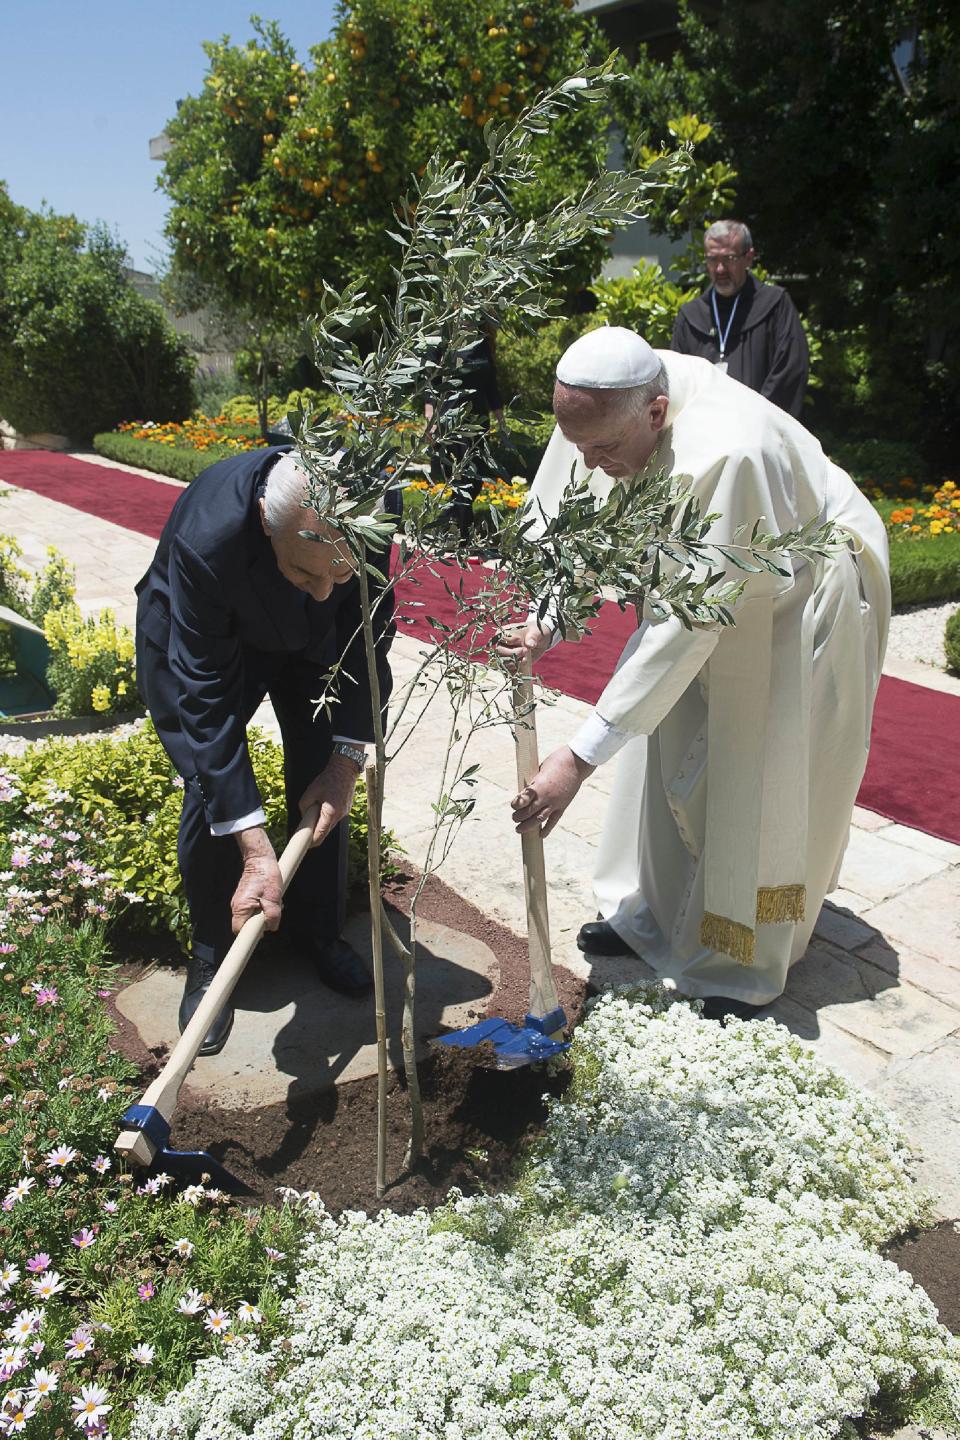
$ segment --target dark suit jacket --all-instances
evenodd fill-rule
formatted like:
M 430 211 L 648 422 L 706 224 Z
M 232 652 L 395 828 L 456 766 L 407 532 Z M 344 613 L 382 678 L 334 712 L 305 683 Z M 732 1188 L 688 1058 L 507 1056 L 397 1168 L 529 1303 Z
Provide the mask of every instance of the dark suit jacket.
M 808 346 L 799 317 L 790 296 L 781 287 L 757 282 L 749 273 L 741 290 L 728 341 L 726 356 L 730 376 L 758 392 L 796 418 L 801 416 L 809 365 Z M 709 290 L 681 306 L 674 327 L 671 348 L 676 352 L 703 357 L 715 363 L 720 355 Z
M 336 586 L 329 600 L 317 602 L 282 577 L 269 539 L 262 530 L 258 502 L 270 465 L 290 447 L 275 447 L 227 458 L 204 471 L 176 501 L 149 570 L 137 586 L 138 678 L 151 710 L 151 690 L 175 699 L 159 732 L 183 777 L 198 780 L 209 823 L 236 819 L 257 810 L 261 802 L 247 751 L 244 700 L 247 670 L 276 674 L 286 658 L 303 673 L 314 675 L 304 705 L 318 694 L 317 678 L 346 651 L 345 672 L 331 719 L 332 732 L 360 740 L 373 739 L 371 699 L 362 635 L 354 636 L 362 620 L 358 579 Z M 382 704 L 386 705 L 392 683 L 386 654 L 394 632 L 391 600 L 388 596 L 376 613 L 378 672 Z

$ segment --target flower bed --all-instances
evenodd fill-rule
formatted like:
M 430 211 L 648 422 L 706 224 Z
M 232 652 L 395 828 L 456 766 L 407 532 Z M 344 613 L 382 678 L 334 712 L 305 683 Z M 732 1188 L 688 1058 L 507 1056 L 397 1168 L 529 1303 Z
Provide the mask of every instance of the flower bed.
M 891 581 L 895 606 L 960 598 L 960 490 L 954 481 L 944 480 L 939 486 L 927 485 L 919 495 L 904 488 L 896 495 L 885 494 L 878 488 L 870 492 L 874 504 L 884 520 L 890 542 Z
M 141 708 L 134 679 L 134 635 L 128 627 L 119 624 L 109 608 L 84 619 L 75 599 L 75 570 L 54 547 L 47 547 L 47 564 L 35 580 L 16 563 L 23 551 L 14 538 L 0 534 L 0 600 L 41 627 L 49 648 L 50 658 L 45 680 L 55 697 L 53 716 L 70 719 L 113 715 Z M 12 663 L 12 652 L 0 650 L 0 662 Z
M 497 475 L 493 480 L 481 482 L 480 491 L 471 504 L 474 517 L 489 519 L 491 512 L 504 512 L 520 508 L 529 489 L 523 477 L 515 476 L 509 480 Z M 451 486 L 418 477 L 404 487 L 404 510 L 407 514 L 414 513 L 427 501 L 437 504 L 449 501 L 453 493 Z
M 96 435 L 93 442 L 95 451 L 107 458 L 148 469 L 175 479 L 190 481 L 219 459 L 261 447 L 266 443 L 259 434 L 256 417 L 212 417 L 198 416 L 184 422 L 161 425 L 150 422 L 126 422 L 115 431 Z
M 293 1293 L 281 1306 L 282 1339 L 246 1339 L 200 1364 L 192 1381 L 162 1404 L 142 1404 L 131 1433 L 138 1440 L 313 1436 L 342 1440 L 388 1436 L 497 1440 L 567 1437 L 703 1440 L 836 1436 L 871 1403 L 889 1415 L 957 1404 L 960 1346 L 938 1325 L 928 1298 L 870 1247 L 922 1214 L 922 1203 L 909 1182 L 909 1153 L 890 1115 L 836 1074 L 821 1068 L 774 1022 L 718 1026 L 654 988 L 600 1000 L 576 1036 L 573 1090 L 553 1107 L 544 1138 L 511 1195 L 452 1200 L 435 1214 L 328 1217 L 316 1195 L 301 1200 L 304 1231 Z
M 104 1007 L 114 979 L 105 944 L 105 923 L 127 903 L 114 878 L 99 865 L 96 830 L 83 823 L 64 792 L 51 788 L 44 798 L 25 805 L 10 772 L 0 771 L 0 814 L 5 822 L 0 847 L 0 970 L 5 1033 L 0 1037 L 0 1294 L 4 1336 L 0 1353 L 0 1433 L 42 1436 L 126 1434 L 132 1401 L 140 1394 L 186 1383 L 195 1360 L 223 1343 L 229 1309 L 231 1337 L 245 1324 L 273 1331 L 291 1268 L 285 1257 L 301 1228 L 287 1207 L 247 1216 L 202 1185 L 175 1197 L 168 1193 L 169 1177 L 143 1183 L 117 1171 L 110 1152 L 124 1108 L 136 1098 L 134 1069 L 110 1044 L 113 1027 Z
M 55 785 L 28 802 L 11 772 L 0 772 L 0 976 L 7 1030 L 0 1038 L 0 1305 L 5 1318 L 0 1403 L 5 1433 L 135 1436 L 135 1440 L 415 1436 L 428 1440 L 630 1436 L 635 1440 L 826 1440 L 862 1411 L 960 1418 L 960 1348 L 937 1323 L 931 1301 L 875 1247 L 926 1216 L 926 1201 L 910 1181 L 911 1154 L 890 1113 L 817 1062 L 775 1023 L 707 1022 L 657 987 L 601 998 L 575 1036 L 573 1084 L 551 1107 L 546 1129 L 509 1194 L 450 1201 L 435 1213 L 327 1216 L 317 1195 L 286 1193 L 279 1206 L 245 1211 L 203 1183 L 177 1193 L 163 1176 L 144 1182 L 117 1171 L 110 1149 L 137 1077 L 113 1045 L 104 1003 L 115 981 L 105 953 L 105 925 L 129 899 L 102 863 L 99 831 Z
M 552 1436 L 727 1437 L 830 1435 L 873 1394 L 892 1412 L 907 1401 L 943 1406 L 952 1345 L 921 1291 L 864 1245 L 922 1213 L 906 1177 L 906 1152 L 888 1117 L 817 1066 L 776 1027 L 732 1026 L 727 1033 L 655 993 L 602 1002 L 578 1037 L 577 1083 L 571 1099 L 555 1107 L 544 1143 L 513 1196 L 451 1203 L 435 1215 L 328 1218 L 315 1195 L 287 1196 L 282 1208 L 244 1215 L 202 1184 L 175 1196 L 163 1182 L 138 1185 L 112 1175 L 109 1129 L 129 1095 L 119 1061 L 104 1063 L 103 1013 L 92 998 L 107 973 L 89 960 L 84 986 L 43 983 L 78 960 L 83 944 L 59 951 L 46 939 L 49 965 L 25 991 L 22 1023 L 68 1021 L 48 1067 L 17 1068 L 26 1112 L 7 1136 L 14 1165 L 31 1126 L 71 1139 L 36 1151 L 33 1172 L 20 1169 L 1 1225 L 12 1327 L 29 1325 L 33 1355 L 10 1377 L 36 1433 L 49 1434 L 95 1392 L 118 1437 L 128 1433 L 130 1403 L 151 1399 L 131 1428 L 136 1437 L 284 1435 Z M 49 1107 L 23 1088 L 46 1080 Z M 36 1416 L 37 1387 L 51 1404 Z
M 166 930 L 185 941 L 188 931 L 187 912 L 177 865 L 177 836 L 181 806 L 182 780 L 175 773 L 150 720 L 141 721 L 122 734 L 85 740 L 55 739 L 27 747 L 23 755 L 4 759 L 8 782 L 18 794 L 8 802 L 7 825 L 25 824 L 31 805 L 42 805 L 51 791 L 68 797 L 77 828 L 95 836 L 97 864 L 116 877 L 124 889 L 137 895 L 138 908 L 126 922 L 138 928 Z M 251 760 L 266 812 L 268 832 L 279 854 L 285 839 L 286 813 L 281 746 L 253 728 L 248 737 Z M 352 805 L 348 884 L 366 885 L 366 803 L 362 783 Z M 389 832 L 383 840 L 382 866 L 387 877 L 397 872 L 386 851 L 397 843 Z

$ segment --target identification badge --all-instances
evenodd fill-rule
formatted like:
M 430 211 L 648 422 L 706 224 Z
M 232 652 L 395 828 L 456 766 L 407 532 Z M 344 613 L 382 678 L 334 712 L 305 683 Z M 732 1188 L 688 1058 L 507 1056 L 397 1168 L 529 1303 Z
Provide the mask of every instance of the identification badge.
M 714 367 L 721 373 L 726 374 L 728 370 L 728 364 L 724 358 L 714 362 Z

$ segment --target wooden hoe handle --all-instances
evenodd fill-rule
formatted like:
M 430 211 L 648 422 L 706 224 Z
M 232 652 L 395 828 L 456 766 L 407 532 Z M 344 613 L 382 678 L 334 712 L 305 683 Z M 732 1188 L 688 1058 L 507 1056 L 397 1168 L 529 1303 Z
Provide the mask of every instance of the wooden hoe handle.
M 197 1056 L 210 1025 L 229 998 L 264 932 L 264 916 L 260 913 L 249 918 L 244 924 L 220 965 L 206 993 L 160 1073 L 144 1093 L 140 1105 L 154 1109 L 169 1123 L 176 1106 L 180 1089 Z M 312 836 L 319 814 L 319 805 L 313 805 L 304 815 L 298 828 L 287 844 L 279 860 L 284 894 L 312 843 Z M 136 1164 L 149 1167 L 159 1146 L 142 1130 L 130 1129 L 121 1132 L 114 1145 L 116 1153 Z
M 540 829 L 535 827 L 521 834 L 530 970 L 530 1015 L 545 1016 L 558 1008 L 559 1001 L 552 971 L 543 840 Z M 521 791 L 539 770 L 534 700 L 529 657 L 525 658 L 513 684 L 514 729 L 518 786 Z

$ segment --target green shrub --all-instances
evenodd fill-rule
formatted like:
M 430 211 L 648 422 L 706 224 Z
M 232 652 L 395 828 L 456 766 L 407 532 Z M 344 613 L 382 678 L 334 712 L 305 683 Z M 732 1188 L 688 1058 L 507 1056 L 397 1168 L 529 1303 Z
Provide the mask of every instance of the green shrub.
M 284 397 L 273 397 L 268 401 L 267 414 L 269 423 L 274 424 L 284 419 L 290 411 L 296 411 L 299 403 L 305 411 L 327 411 L 334 401 L 330 392 L 307 388 L 292 391 Z M 255 395 L 242 393 L 225 400 L 219 410 L 205 413 L 229 420 L 255 421 L 259 418 Z
M 87 228 L 70 218 L 24 211 L 0 194 L 0 393 L 4 418 L 21 432 L 51 431 L 84 441 L 131 415 L 162 420 L 181 418 L 191 411 L 193 363 L 183 339 L 171 328 L 159 306 L 137 294 L 125 276 L 125 248 L 102 227 Z
M 946 621 L 944 640 L 948 670 L 960 675 L 960 608 Z
M 84 618 L 78 606 L 71 601 L 50 611 L 44 616 L 43 629 L 52 655 L 45 680 L 55 695 L 54 711 L 59 716 L 79 717 L 128 711 L 141 708 L 134 678 L 134 636 L 128 627 L 117 624 L 114 613 L 107 608 L 95 616 Z
M 960 599 L 960 533 L 926 538 L 895 540 L 890 545 L 891 584 L 894 606 L 930 602 L 941 600 Z
M 35 580 L 29 602 L 29 616 L 35 624 L 42 626 L 49 611 L 59 609 L 73 602 L 75 595 L 75 570 L 66 557 L 50 545 L 47 549 L 47 564 Z
M 202 452 L 182 447 L 168 446 L 112 432 L 96 434 L 93 438 L 93 450 L 107 458 L 144 469 L 189 483 L 217 461 L 237 452 L 229 447 L 212 447 Z
M 878 439 L 830 442 L 829 437 L 824 437 L 824 446 L 836 464 L 848 472 L 858 485 L 868 493 L 876 489 L 893 498 L 918 494 L 929 482 L 929 470 L 914 444 L 897 441 Z
M 29 617 L 30 611 L 28 589 L 29 573 L 17 563 L 24 551 L 12 536 L 0 535 L 0 604 L 23 616 Z M 13 635 L 7 626 L 0 625 L 0 673 L 11 670 L 15 662 L 15 647 Z
M 22 805 L 45 797 L 50 783 L 69 795 L 86 828 L 95 833 L 98 866 L 112 873 L 122 889 L 136 894 L 142 903 L 126 913 L 130 925 L 150 930 L 168 929 L 184 942 L 188 935 L 188 915 L 177 864 L 177 839 L 183 784 L 176 774 L 149 719 L 130 734 L 79 741 L 55 740 L 29 747 L 21 757 L 7 757 L 4 768 L 18 776 Z M 252 729 L 249 734 L 250 755 L 267 816 L 267 829 L 278 855 L 287 835 L 281 746 Z M 365 791 L 359 785 L 350 824 L 349 879 L 352 886 L 367 883 Z M 385 877 L 398 873 L 386 855 L 397 843 L 388 831 L 381 842 Z
M 499 387 L 505 403 L 510 403 L 515 397 L 523 410 L 547 411 L 551 409 L 557 361 L 565 349 L 582 334 L 597 327 L 600 322 L 595 314 L 584 314 L 572 318 L 564 317 L 543 324 L 531 333 L 527 333 L 505 329 L 497 333 L 496 362 Z
M 235 368 L 230 368 L 218 370 L 199 368 L 194 381 L 194 389 L 196 406 L 195 413 L 210 416 L 221 414 L 223 405 L 240 391 L 241 387 Z
M 654 348 L 669 349 L 675 320 L 680 306 L 700 294 L 699 287 L 684 289 L 667 279 L 658 263 L 640 260 L 630 276 L 595 281 L 591 288 L 598 301 L 597 315 L 604 324 L 628 328 L 643 336 Z

